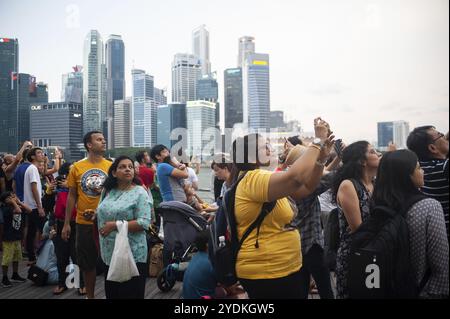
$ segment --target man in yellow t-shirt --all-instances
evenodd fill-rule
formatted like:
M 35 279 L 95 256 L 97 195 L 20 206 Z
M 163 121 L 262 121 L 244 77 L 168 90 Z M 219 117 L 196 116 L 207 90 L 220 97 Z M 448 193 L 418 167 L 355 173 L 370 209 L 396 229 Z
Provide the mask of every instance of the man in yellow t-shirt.
M 98 256 L 98 252 L 95 240 L 94 226 L 93 223 L 95 211 L 99 202 L 104 183 L 108 175 L 108 171 L 111 165 L 110 161 L 106 160 L 103 156 L 106 149 L 106 141 L 103 135 L 100 131 L 91 131 L 84 136 L 83 141 L 88 154 L 87 158 L 79 161 L 74 164 L 71 169 L 67 180 L 69 189 L 69 193 L 66 208 L 66 217 L 64 226 L 62 232 L 62 239 L 67 240 L 71 235 L 72 231 L 70 226 L 71 214 L 72 210 L 76 206 L 77 211 L 75 236 L 77 261 L 79 268 L 83 271 L 87 296 L 89 299 L 93 299 L 94 295 L 96 275 L 96 267 Z

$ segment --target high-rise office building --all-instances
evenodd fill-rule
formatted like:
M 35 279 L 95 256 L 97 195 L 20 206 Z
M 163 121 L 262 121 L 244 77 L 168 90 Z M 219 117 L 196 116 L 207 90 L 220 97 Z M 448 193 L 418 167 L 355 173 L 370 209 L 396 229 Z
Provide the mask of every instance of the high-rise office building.
M 224 106 L 225 124 L 225 128 L 233 128 L 236 123 L 243 123 L 243 108 L 242 75 L 242 68 L 231 68 L 224 71 Z
M 174 60 L 172 64 L 172 102 L 177 102 L 184 103 L 188 101 L 196 100 L 196 88 L 198 79 L 200 79 L 201 75 L 201 65 L 199 59 L 195 56 L 191 54 L 177 54 L 174 56 Z
M 131 97 L 124 100 L 114 100 L 113 125 L 114 130 L 113 139 L 113 148 L 124 148 L 132 146 L 131 134 L 132 124 L 131 122 L 132 116 Z
M 244 36 L 239 38 L 239 44 L 238 63 L 238 67 L 241 68 L 243 67 L 248 55 L 251 54 L 255 53 L 255 41 L 254 43 L 255 38 L 250 36 Z
M 30 106 L 34 104 L 44 103 L 48 103 L 48 91 L 47 84 L 41 82 L 37 84 L 36 77 L 28 74 L 19 73 L 18 84 L 17 86 L 18 90 L 18 126 L 17 124 L 18 132 L 17 134 L 19 143 L 20 145 L 25 141 L 30 139 Z M 46 128 L 49 128 L 48 124 Z
M 146 74 L 144 70 L 132 69 L 132 76 L 133 91 L 132 98 L 132 143 L 133 147 L 151 147 L 156 144 L 157 132 L 157 108 L 154 99 L 154 80 L 153 76 Z
M 201 68 L 201 72 L 203 76 L 211 74 L 211 66 L 209 58 L 209 33 L 205 25 L 201 25 L 192 32 L 192 50 L 194 55 L 200 60 Z
M 17 87 L 19 66 L 18 51 L 18 40 L 9 38 L 0 38 L 0 112 L 1 116 L 0 123 L 0 152 L 15 152 L 19 149 L 18 130 L 18 91 Z
M 83 89 L 83 132 L 86 133 L 93 130 L 99 130 L 105 132 L 106 114 L 106 67 L 104 63 L 104 51 L 102 39 L 98 31 L 96 30 L 91 30 L 86 37 L 84 42 Z
M 203 135 L 207 129 L 215 128 L 215 124 L 216 110 L 215 112 L 216 103 L 206 101 L 197 101 L 189 101 L 186 106 L 187 118 L 188 142 L 188 155 L 208 155 L 203 153 L 203 151 L 211 151 L 204 148 L 211 142 L 203 139 Z M 216 137 L 215 134 L 211 140 L 215 141 Z
M 114 101 L 119 100 L 123 100 L 125 97 L 125 50 L 124 43 L 120 35 L 110 35 L 105 46 L 105 51 L 107 87 L 107 111 L 106 109 L 107 134 L 108 146 L 112 147 L 114 139 L 113 121 Z
M 154 99 L 157 106 L 162 105 L 166 105 L 167 103 L 166 89 L 159 89 L 155 87 L 154 90 Z
M 269 129 L 270 103 L 270 83 L 269 60 L 269 54 L 252 53 L 247 55 L 243 69 L 243 120 L 250 130 Z
M 67 102 L 80 103 L 82 104 L 83 98 L 83 79 L 82 66 L 78 65 L 73 67 L 73 72 L 68 73 L 62 75 L 62 82 L 61 101 Z
M 220 106 L 218 102 L 218 84 L 216 79 L 212 75 L 206 75 L 197 81 L 197 92 L 196 94 L 197 100 L 203 100 L 216 103 L 216 115 L 215 117 L 216 127 L 219 128 L 220 114 Z
M 30 110 L 30 130 L 31 140 L 34 145 L 45 148 L 53 146 L 58 146 L 63 151 L 65 159 L 69 161 L 76 161 L 82 159 L 84 155 L 84 149 L 82 146 L 83 131 L 82 104 L 78 103 L 57 102 L 55 103 L 32 104 Z M 51 125 L 48 124 L 51 119 Z
M 197 92 L 196 94 L 197 100 L 204 100 L 212 102 L 217 102 L 218 100 L 218 85 L 217 80 L 210 75 L 207 75 L 197 80 Z
M 377 122 L 378 134 L 378 147 L 380 151 L 387 151 L 390 141 L 394 143 L 398 149 L 402 149 L 406 148 L 406 141 L 409 134 L 409 123 L 404 121 L 392 121 L 388 122 Z
M 270 120 L 269 118 L 270 124 L 270 128 L 280 129 L 284 129 L 286 127 L 286 123 L 284 121 L 284 112 L 282 111 L 271 111 L 270 114 Z
M 158 106 L 157 137 L 157 144 L 162 144 L 170 148 L 171 147 L 176 144 L 178 140 L 171 140 L 170 137 L 172 131 L 178 128 L 185 129 L 187 128 L 187 121 L 186 104 L 182 103 L 170 103 L 172 104 Z

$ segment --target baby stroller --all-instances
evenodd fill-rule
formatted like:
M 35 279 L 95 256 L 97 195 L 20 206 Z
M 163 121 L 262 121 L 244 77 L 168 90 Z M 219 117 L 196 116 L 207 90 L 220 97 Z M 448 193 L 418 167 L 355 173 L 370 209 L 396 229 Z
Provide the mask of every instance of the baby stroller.
M 161 215 L 163 221 L 164 239 L 163 258 L 164 268 L 158 276 L 157 281 L 158 288 L 164 292 L 170 291 L 177 281 L 182 281 L 193 247 L 193 243 L 197 234 L 207 228 L 207 221 L 193 208 L 185 203 L 173 201 L 161 203 L 156 212 Z

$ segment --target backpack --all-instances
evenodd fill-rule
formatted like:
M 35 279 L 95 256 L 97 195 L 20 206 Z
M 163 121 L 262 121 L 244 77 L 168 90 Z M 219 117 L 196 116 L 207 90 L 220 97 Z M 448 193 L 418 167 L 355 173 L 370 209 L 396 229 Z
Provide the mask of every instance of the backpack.
M 217 212 L 216 217 L 210 228 L 211 233 L 209 247 L 209 256 L 219 282 L 226 285 L 231 285 L 237 282 L 236 270 L 235 267 L 238 253 L 243 243 L 254 229 L 257 228 L 257 236 L 259 236 L 260 226 L 267 215 L 272 211 L 276 204 L 276 201 L 263 204 L 261 211 L 256 219 L 246 230 L 240 240 L 238 240 L 237 225 L 235 215 L 235 197 L 238 184 L 245 177 L 244 173 L 230 188 L 225 194 Z M 225 246 L 219 247 L 219 236 L 225 236 Z M 259 248 L 258 239 L 256 239 L 255 248 Z
M 427 198 L 423 195 L 419 194 L 411 197 L 406 203 L 402 212 L 398 212 L 386 206 L 376 206 L 371 210 L 371 215 L 351 236 L 351 241 L 348 274 L 348 284 L 349 298 L 361 299 L 412 298 L 417 298 L 428 279 L 428 271 L 418 287 L 415 283 L 410 258 L 409 231 L 405 216 L 409 208 L 422 199 Z
M 158 243 L 154 245 L 153 246 L 150 251 L 149 266 L 149 277 L 157 277 L 164 267 L 163 262 L 163 245 L 162 243 Z
M 336 270 L 336 261 L 337 253 L 340 243 L 340 236 L 339 213 L 339 208 L 335 208 L 330 211 L 327 221 L 325 225 L 324 234 L 324 257 L 326 266 L 331 270 Z M 357 193 L 358 199 L 362 199 L 364 190 L 361 184 L 354 179 L 350 179 L 354 186 Z

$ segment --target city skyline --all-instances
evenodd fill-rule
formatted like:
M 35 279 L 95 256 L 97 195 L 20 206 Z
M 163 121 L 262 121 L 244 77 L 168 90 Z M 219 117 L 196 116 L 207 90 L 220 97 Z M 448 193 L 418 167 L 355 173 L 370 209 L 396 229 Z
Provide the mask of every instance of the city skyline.
M 283 110 L 289 119 L 298 119 L 306 132 L 312 130 L 312 118 L 319 115 L 330 121 L 337 135 L 349 141 L 360 139 L 377 140 L 377 122 L 404 120 L 410 123 L 411 129 L 418 125 L 431 124 L 442 130 L 448 130 L 448 57 L 449 53 L 448 2 L 439 0 L 427 1 L 422 0 L 385 2 L 381 1 L 284 1 L 280 3 L 250 1 L 243 3 L 234 0 L 224 4 L 196 1 L 192 7 L 203 7 L 202 12 L 186 6 L 184 14 L 176 13 L 174 18 L 166 19 L 177 0 L 169 5 L 159 4 L 150 10 L 148 4 L 138 1 L 108 6 L 102 1 L 92 3 L 77 1 L 56 3 L 45 0 L 34 10 L 26 10 L 31 1 L 14 2 L 6 0 L 0 4 L 0 24 L 3 37 L 17 38 L 19 42 L 19 72 L 31 74 L 49 85 L 49 102 L 59 102 L 61 89 L 61 77 L 73 65 L 82 64 L 83 40 L 90 30 L 97 30 L 105 41 L 111 33 L 121 35 L 126 47 L 125 77 L 127 97 L 131 91 L 131 67 L 141 68 L 155 77 L 155 86 L 168 89 L 167 96 L 171 96 L 171 62 L 175 54 L 181 52 L 192 53 L 191 32 L 204 23 L 208 27 L 210 38 L 210 63 L 218 75 L 220 104 L 224 106 L 223 70 L 237 67 L 238 39 L 244 35 L 255 37 L 256 51 L 269 54 L 271 62 L 271 110 Z M 41 37 L 23 21 L 39 21 L 39 33 L 47 36 Z M 125 18 L 119 27 L 115 22 L 118 16 Z

